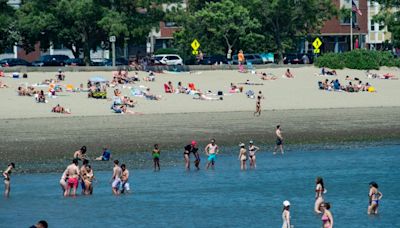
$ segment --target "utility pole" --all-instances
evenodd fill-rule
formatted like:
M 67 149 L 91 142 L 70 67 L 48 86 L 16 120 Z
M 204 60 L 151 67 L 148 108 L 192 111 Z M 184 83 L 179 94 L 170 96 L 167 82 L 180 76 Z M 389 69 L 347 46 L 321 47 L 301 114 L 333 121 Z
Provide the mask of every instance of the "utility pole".
M 110 36 L 110 38 L 109 38 L 112 45 L 112 66 L 115 67 L 115 58 L 116 60 L 115 51 L 115 47 L 116 37 L 114 36 Z
M 351 8 L 350 13 L 350 47 L 352 51 L 353 49 L 353 12 Z

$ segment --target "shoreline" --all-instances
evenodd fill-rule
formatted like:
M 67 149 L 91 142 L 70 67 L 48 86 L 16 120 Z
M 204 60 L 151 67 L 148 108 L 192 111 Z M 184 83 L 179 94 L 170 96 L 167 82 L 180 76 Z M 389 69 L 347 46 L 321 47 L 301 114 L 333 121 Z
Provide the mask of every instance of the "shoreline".
M 149 152 L 155 142 L 161 145 L 161 151 L 177 151 L 181 153 L 181 148 L 192 140 L 198 141 L 201 149 L 211 138 L 215 138 L 220 146 L 230 147 L 253 139 L 257 145 L 267 145 L 273 147 L 275 140 L 274 130 L 277 124 L 281 124 L 286 145 L 319 144 L 329 143 L 338 144 L 351 142 L 396 140 L 400 140 L 400 107 L 384 108 L 322 109 L 286 110 L 264 111 L 260 117 L 252 117 L 252 112 L 221 112 L 174 114 L 151 114 L 140 116 L 105 116 L 61 118 L 7 119 L 0 119 L 0 131 L 4 133 L 0 139 L 0 154 L 4 159 L 0 162 L 3 167 L 9 160 L 18 163 L 42 163 L 58 161 L 63 164 L 71 159 L 74 151 L 78 149 L 83 145 L 87 145 L 89 157 L 99 156 L 103 147 L 109 147 L 112 151 L 114 158 L 123 157 L 131 157 L 137 154 Z M 138 163 L 145 162 L 139 158 Z

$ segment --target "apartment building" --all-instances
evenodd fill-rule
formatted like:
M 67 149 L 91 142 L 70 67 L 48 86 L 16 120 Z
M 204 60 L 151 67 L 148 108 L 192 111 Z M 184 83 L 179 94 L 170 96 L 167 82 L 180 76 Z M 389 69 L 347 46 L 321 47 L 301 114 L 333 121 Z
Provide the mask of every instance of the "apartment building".
M 382 45 L 386 42 L 390 42 L 391 40 L 391 33 L 389 32 L 388 31 L 386 26 L 382 23 L 378 22 L 374 20 L 374 16 L 378 14 L 380 10 L 380 4 L 374 1 L 368 1 L 369 10 L 368 11 L 368 29 L 369 27 L 368 35 L 366 41 L 368 48 L 368 49 L 375 50 L 380 50 L 385 47 Z

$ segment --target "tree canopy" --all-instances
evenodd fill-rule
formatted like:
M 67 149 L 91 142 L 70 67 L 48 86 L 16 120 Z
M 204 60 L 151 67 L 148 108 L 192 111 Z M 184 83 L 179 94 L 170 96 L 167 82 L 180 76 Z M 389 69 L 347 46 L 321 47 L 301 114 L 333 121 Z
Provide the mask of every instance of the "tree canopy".
M 5 49 L 6 48 L 11 46 L 16 42 L 18 38 L 18 34 L 16 33 L 14 16 L 15 12 L 14 9 L 7 4 L 8 0 L 0 0 L 0 51 L 4 51 Z
M 17 12 L 18 24 L 17 29 L 21 37 L 20 44 L 28 51 L 32 51 L 35 44 L 39 40 L 42 49 L 48 49 L 50 44 L 61 44 L 70 49 L 75 57 L 79 57 L 82 51 L 87 65 L 90 59 L 90 50 L 94 50 L 103 44 L 107 44 L 110 36 L 112 35 L 117 37 L 117 43 L 122 43 L 125 39 L 129 39 L 133 42 L 144 42 L 151 29 L 158 26 L 160 20 L 165 16 L 161 4 L 165 1 L 159 0 L 122 0 L 118 1 L 110 0 L 31 0 L 24 3 Z
M 377 2 L 382 5 L 381 6 L 379 14 L 375 16 L 375 20 L 382 22 L 387 26 L 389 32 L 391 32 L 392 36 L 392 42 L 395 48 L 396 47 L 400 47 L 400 11 L 398 10 L 400 6 L 400 0 L 375 0 L 375 2 Z

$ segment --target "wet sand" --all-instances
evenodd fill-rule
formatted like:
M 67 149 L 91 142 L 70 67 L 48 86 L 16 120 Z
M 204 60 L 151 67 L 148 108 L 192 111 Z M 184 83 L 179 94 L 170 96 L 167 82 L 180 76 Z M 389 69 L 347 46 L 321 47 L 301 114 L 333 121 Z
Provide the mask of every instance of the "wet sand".
M 202 148 L 210 138 L 216 138 L 223 152 L 224 147 L 233 146 L 249 140 L 255 140 L 256 144 L 263 145 L 267 150 L 272 151 L 275 139 L 274 131 L 277 124 L 281 124 L 286 144 L 306 144 L 343 143 L 352 141 L 400 140 L 400 107 L 387 107 L 383 108 L 324 109 L 264 111 L 260 117 L 253 117 L 253 112 L 230 112 L 166 114 L 152 114 L 140 116 L 104 116 L 60 118 L 0 119 L 0 147 L 1 165 L 4 166 L 9 160 L 18 163 L 34 163 L 36 168 L 23 168 L 19 171 L 42 171 L 47 168 L 39 166 L 48 162 L 63 163 L 58 167 L 61 169 L 68 163 L 75 151 L 85 144 L 88 148 L 88 156 L 93 157 L 100 155 L 104 146 L 111 148 L 114 158 L 129 156 L 135 160 L 135 154 L 143 152 L 150 152 L 154 143 L 159 143 L 163 151 L 174 151 L 181 154 L 181 148 L 195 138 Z M 147 156 L 137 156 L 136 163 L 147 160 Z M 233 151 L 224 151 L 230 153 Z

